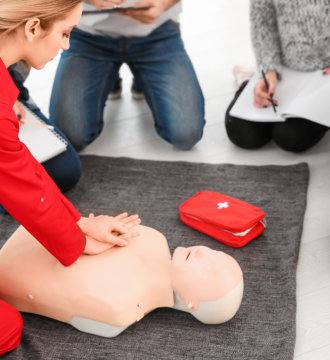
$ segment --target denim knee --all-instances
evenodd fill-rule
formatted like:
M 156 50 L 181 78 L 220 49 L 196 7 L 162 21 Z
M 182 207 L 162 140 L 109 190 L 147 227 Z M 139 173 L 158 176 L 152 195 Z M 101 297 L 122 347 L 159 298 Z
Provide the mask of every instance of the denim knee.
M 179 128 L 179 126 L 176 127 L 175 130 L 171 129 L 157 129 L 158 134 L 165 140 L 177 148 L 183 150 L 188 150 L 192 148 L 203 136 L 203 130 L 205 122 L 203 118 L 201 118 L 198 124 L 192 125 L 188 128 Z
M 202 130 L 197 132 L 197 131 L 193 133 L 177 134 L 174 136 L 171 142 L 174 146 L 182 150 L 188 150 L 192 148 L 202 137 L 203 133 L 203 130 Z
M 65 172 L 61 174 L 60 175 L 61 178 L 56 181 L 55 182 L 61 191 L 61 192 L 65 192 L 70 190 L 78 183 L 80 179 L 82 174 L 82 170 L 80 161 L 78 162 L 80 163 L 76 162 L 71 167 L 66 169 L 66 172 Z
M 43 165 L 46 170 L 48 174 L 53 180 L 62 192 L 66 192 L 75 186 L 81 177 L 82 171 L 80 159 L 74 150 L 71 144 L 69 144 L 68 149 L 63 153 L 47 161 Z
M 86 141 L 85 141 L 83 137 L 79 137 L 75 135 L 70 136 L 72 135 L 70 133 L 65 131 L 66 130 L 62 128 L 62 131 L 64 131 L 71 144 L 73 145 L 74 149 L 78 152 L 82 150 L 87 147 L 90 142 Z

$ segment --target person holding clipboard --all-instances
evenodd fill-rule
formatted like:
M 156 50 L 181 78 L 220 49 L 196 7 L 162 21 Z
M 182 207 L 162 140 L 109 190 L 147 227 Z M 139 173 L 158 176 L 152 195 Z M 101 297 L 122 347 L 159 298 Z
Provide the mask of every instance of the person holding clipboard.
M 69 48 L 70 31 L 78 24 L 82 11 L 81 0 L 25 0 L 23 12 L 21 0 L 0 0 L 0 168 L 0 201 L 12 216 L 52 254 L 59 262 L 59 266 L 68 266 L 75 262 L 82 253 L 95 254 L 105 251 L 114 244 L 121 246 L 127 245 L 127 240 L 138 235 L 130 230 L 141 221 L 137 215 L 129 216 L 125 213 L 114 217 L 102 215 L 97 217 L 92 214 L 87 218 L 83 217 L 63 195 L 42 166 L 31 154 L 24 144 L 20 142 L 18 136 L 19 122 L 14 112 L 13 107 L 18 95 L 18 91 L 6 68 L 20 60 L 24 60 L 34 68 L 40 69 L 57 54 L 60 49 L 65 50 Z M 0 299 L 0 355 L 12 350 L 19 345 L 23 325 L 20 313 Z
M 254 90 L 254 106 L 258 108 L 273 107 L 275 116 L 277 104 L 277 90 L 279 82 L 287 80 L 281 71 L 282 67 L 303 72 L 310 72 L 322 69 L 324 76 L 330 75 L 330 48 L 329 44 L 330 30 L 330 2 L 307 0 L 303 2 L 296 0 L 287 1 L 283 0 L 250 0 L 250 13 L 251 35 L 256 61 L 259 79 Z M 261 147 L 272 139 L 282 149 L 293 152 L 301 152 L 310 148 L 320 141 L 328 129 L 328 127 L 303 117 L 288 117 L 285 122 L 269 122 L 251 121 L 230 115 L 230 112 L 246 87 L 246 81 L 238 90 L 225 115 L 225 124 L 228 137 L 235 145 L 247 149 L 255 149 Z M 298 92 L 300 88 L 292 86 L 291 92 Z M 330 113 L 325 115 L 330 117 Z
M 101 133 L 104 123 L 103 113 L 108 96 L 114 88 L 121 65 L 126 63 L 133 74 L 137 87 L 143 94 L 153 115 L 155 129 L 160 137 L 175 147 L 184 150 L 190 149 L 202 138 L 205 121 L 204 98 L 195 71 L 184 47 L 178 22 L 181 11 L 181 0 L 85 0 L 84 13 L 77 29 L 72 32 L 70 50 L 62 54 L 55 77 L 50 104 L 50 118 L 64 133 L 78 152 L 96 139 Z M 72 104 L 77 105 L 73 109 Z

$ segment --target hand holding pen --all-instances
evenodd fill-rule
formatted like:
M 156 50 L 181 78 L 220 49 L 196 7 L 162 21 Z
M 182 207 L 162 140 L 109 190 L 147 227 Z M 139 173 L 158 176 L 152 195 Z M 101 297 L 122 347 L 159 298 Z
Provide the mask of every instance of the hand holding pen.
M 13 107 L 13 110 L 19 121 L 23 118 L 25 118 L 26 114 L 25 110 L 22 104 L 18 101 L 16 101 Z M 21 126 L 21 123 L 20 124 Z
M 27 123 L 32 124 L 36 126 L 48 128 L 50 130 L 54 130 L 54 126 L 46 124 L 47 123 L 42 123 L 38 121 L 27 119 L 24 117 L 26 116 L 26 112 L 23 105 L 18 101 L 16 101 L 13 107 L 13 110 L 19 121 L 19 126 L 20 126 L 25 123 Z
M 20 125 L 25 123 L 32 124 L 32 125 L 46 128 L 50 130 L 54 130 L 54 126 L 46 124 L 47 123 L 42 123 L 38 121 L 28 119 L 24 118 L 22 118 L 19 116 L 18 115 L 19 122 L 20 120 Z
M 274 71 L 270 71 L 265 74 L 263 71 L 263 78 L 259 80 L 255 88 L 254 101 L 254 106 L 261 108 L 273 106 L 274 111 L 276 115 L 276 111 L 277 101 L 273 97 L 276 90 L 277 84 L 278 82 L 277 77 L 277 73 Z

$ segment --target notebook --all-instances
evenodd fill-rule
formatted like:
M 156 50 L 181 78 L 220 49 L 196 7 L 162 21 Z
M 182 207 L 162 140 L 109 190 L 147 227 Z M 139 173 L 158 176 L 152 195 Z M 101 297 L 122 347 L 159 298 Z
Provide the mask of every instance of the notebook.
M 260 80 L 257 74 L 253 76 L 237 100 L 230 112 L 230 115 L 236 117 L 252 121 L 263 122 L 279 122 L 284 121 L 290 117 L 298 117 L 310 120 L 321 124 L 330 127 L 330 103 L 329 99 L 330 89 L 330 76 L 323 75 L 321 70 L 308 72 L 295 71 L 287 68 L 282 68 L 281 72 L 282 80 L 279 81 L 274 97 L 278 101 L 277 116 L 274 112 L 272 106 L 260 109 L 253 105 L 255 84 Z
M 20 126 L 19 135 L 20 141 L 24 143 L 30 151 L 35 158 L 41 163 L 46 161 L 58 155 L 66 150 L 68 144 L 66 140 L 54 130 L 50 130 L 50 129 L 33 124 L 25 123 Z M 32 111 L 22 104 L 26 112 L 25 119 L 36 121 L 42 124 L 46 124 L 43 120 L 33 113 Z

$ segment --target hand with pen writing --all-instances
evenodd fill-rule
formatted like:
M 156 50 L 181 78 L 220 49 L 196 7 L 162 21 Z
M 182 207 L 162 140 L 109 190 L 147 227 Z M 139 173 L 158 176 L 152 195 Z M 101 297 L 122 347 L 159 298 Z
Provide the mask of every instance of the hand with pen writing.
M 127 0 L 84 0 L 85 2 L 90 4 L 96 7 L 97 10 L 101 10 L 107 8 L 111 8 L 115 6 L 119 5 L 126 1 Z
M 272 106 L 272 100 L 275 106 L 277 106 L 277 101 L 273 97 L 275 93 L 278 84 L 277 73 L 274 71 L 269 71 L 264 74 L 264 78 L 260 79 L 255 88 L 254 95 L 254 106 L 261 108 Z
M 125 212 L 114 217 L 105 215 L 94 216 L 94 214 L 90 214 L 88 218 L 82 217 L 77 223 L 86 237 L 86 246 L 84 252 L 85 254 L 92 255 L 98 254 L 103 252 L 114 246 L 127 246 L 130 239 L 139 235 L 134 229 L 135 226 L 140 224 L 141 221 L 138 215 L 133 215 L 129 216 Z

